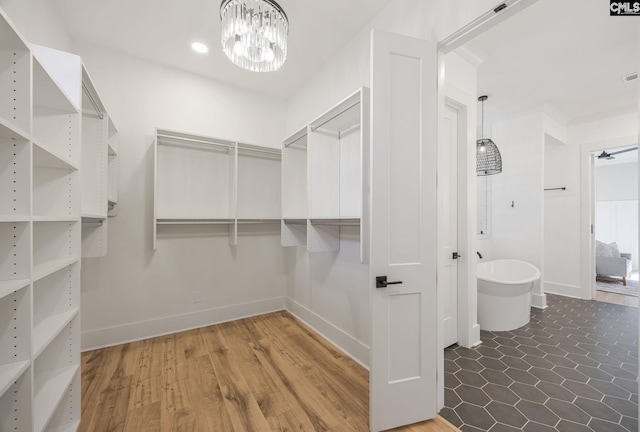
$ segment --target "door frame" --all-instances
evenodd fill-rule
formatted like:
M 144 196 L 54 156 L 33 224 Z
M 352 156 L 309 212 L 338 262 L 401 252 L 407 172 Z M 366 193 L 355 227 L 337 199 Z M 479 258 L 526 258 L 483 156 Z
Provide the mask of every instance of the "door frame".
M 446 82 L 444 56 L 484 32 L 538 1 L 539 0 L 507 0 L 503 2 L 506 8 L 489 10 L 484 14 L 444 39 L 438 43 L 438 124 L 440 131 L 444 118 L 445 104 L 450 104 L 466 114 L 463 123 L 459 117 L 459 125 L 465 123 L 465 130 L 459 130 L 458 146 L 458 248 L 467 259 L 458 263 L 458 345 L 469 348 L 481 345 L 480 327 L 477 323 L 477 262 L 474 258 L 477 250 L 477 192 L 475 172 L 476 164 L 476 156 L 475 152 L 476 142 L 477 104 L 476 95 L 471 95 Z M 442 289 L 437 283 L 437 320 L 438 324 L 437 337 L 438 349 L 441 354 L 444 349 L 444 339 L 442 321 L 444 317 L 444 307 Z M 439 354 L 437 368 L 437 399 L 438 411 L 444 407 L 444 356 Z M 438 148 L 444 144 L 439 130 L 438 135 Z M 437 251 L 441 251 L 442 245 L 438 236 Z M 442 193 L 438 187 L 437 194 Z
M 580 295 L 582 299 L 589 300 L 594 299 L 596 294 L 595 271 L 595 233 L 591 233 L 591 226 L 595 224 L 595 216 L 594 212 L 595 200 L 595 185 L 594 181 L 595 175 L 593 171 L 594 167 L 591 163 L 591 155 L 595 152 L 615 148 L 636 145 L 638 144 L 638 135 L 630 135 L 622 137 L 589 143 L 581 144 L 580 149 L 581 183 L 581 273 Z

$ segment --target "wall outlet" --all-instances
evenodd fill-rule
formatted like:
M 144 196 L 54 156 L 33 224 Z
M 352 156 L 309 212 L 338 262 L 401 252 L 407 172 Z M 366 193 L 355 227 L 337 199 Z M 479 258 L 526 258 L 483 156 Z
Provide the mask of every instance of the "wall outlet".
M 201 301 L 201 292 L 199 291 L 194 291 L 193 294 L 193 303 L 200 303 Z

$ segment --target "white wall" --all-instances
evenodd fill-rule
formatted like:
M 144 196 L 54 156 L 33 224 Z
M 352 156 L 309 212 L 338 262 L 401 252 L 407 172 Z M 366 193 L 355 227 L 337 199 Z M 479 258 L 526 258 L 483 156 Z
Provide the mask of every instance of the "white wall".
M 197 76 L 77 42 L 73 50 L 80 54 L 120 132 L 119 167 L 120 188 L 117 217 L 109 219 L 109 253 L 104 259 L 83 259 L 82 326 L 84 347 L 96 346 L 204 324 L 253 313 L 284 307 L 285 285 L 285 252 L 280 246 L 279 230 L 262 234 L 240 235 L 237 248 L 228 246 L 226 228 L 173 227 L 165 230 L 169 235 L 159 239 L 157 251 L 152 251 L 153 167 L 152 145 L 155 127 L 229 139 L 278 148 L 284 135 L 285 102 L 280 100 L 256 94 Z M 193 290 L 202 292 L 202 303 L 193 304 Z
M 370 49 L 369 45 L 371 28 L 375 28 L 413 37 L 437 41 L 441 41 L 464 26 L 498 5 L 501 1 L 489 0 L 394 0 L 387 6 L 328 62 L 313 78 L 290 99 L 287 110 L 287 133 L 292 134 L 321 114 L 324 110 L 362 86 L 369 86 L 370 78 Z M 524 0 L 528 5 L 536 0 Z
M 498 147 L 502 156 L 503 172 L 492 177 L 492 211 L 490 232 L 491 250 L 491 259 L 518 259 L 529 262 L 541 270 L 542 276 L 534 287 L 532 304 L 537 307 L 546 307 L 546 300 L 544 294 L 544 271 L 543 258 L 544 248 L 543 179 L 544 149 L 543 114 L 537 113 L 499 123 L 493 124 L 491 137 Z
M 580 146 L 560 142 L 549 135 L 545 135 L 545 147 L 544 188 L 566 187 L 566 190 L 544 191 L 544 249 L 545 291 L 569 296 L 580 297 L 581 270 L 580 253 L 581 244 L 580 231 L 581 208 L 580 203 L 581 196 L 580 179 Z
M 71 39 L 65 28 L 61 23 L 53 2 L 49 0 L 0 0 L 0 6 L 10 18 L 13 23 L 25 39 L 29 42 L 61 50 L 70 51 L 71 45 Z

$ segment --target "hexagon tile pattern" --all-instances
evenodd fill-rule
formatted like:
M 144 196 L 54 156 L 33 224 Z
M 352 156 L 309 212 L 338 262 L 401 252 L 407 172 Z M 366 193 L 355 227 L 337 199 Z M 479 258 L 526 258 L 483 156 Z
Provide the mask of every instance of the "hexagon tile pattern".
M 530 323 L 525 326 L 509 332 L 495 332 L 481 331 L 482 344 L 473 350 L 454 345 L 445 350 L 445 407 L 439 414 L 464 432 L 488 431 L 493 432 L 523 431 L 528 432 L 558 431 L 563 432 L 597 432 L 638 431 L 638 309 L 619 305 L 571 298 L 547 294 L 548 309 L 542 310 L 532 308 Z

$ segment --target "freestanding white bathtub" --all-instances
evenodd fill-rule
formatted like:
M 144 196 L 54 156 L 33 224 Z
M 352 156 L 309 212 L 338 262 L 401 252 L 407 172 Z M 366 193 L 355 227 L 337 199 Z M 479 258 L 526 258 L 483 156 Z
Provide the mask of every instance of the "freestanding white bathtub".
M 527 262 L 516 260 L 497 260 L 479 263 L 477 267 L 478 295 L 478 320 L 481 330 L 494 331 L 509 331 L 526 325 L 530 319 L 532 289 L 535 282 L 541 275 L 539 269 Z

